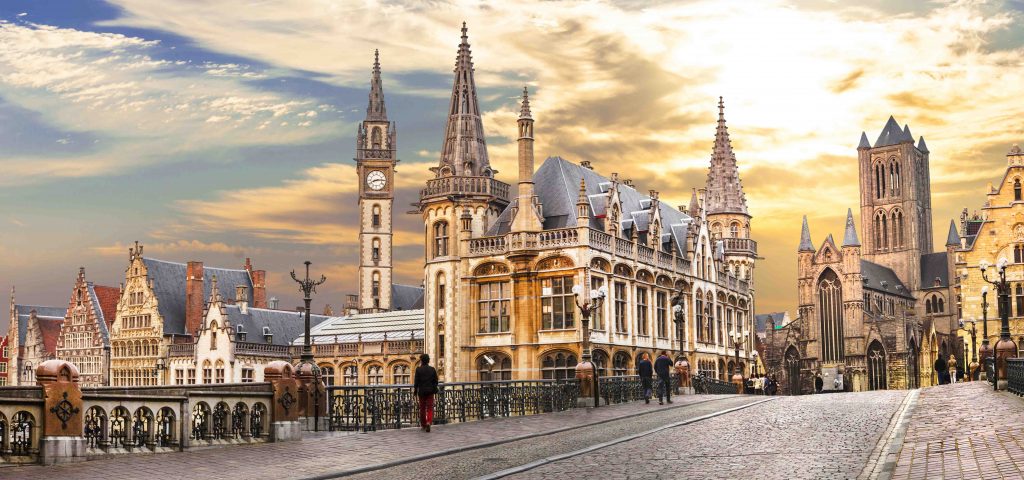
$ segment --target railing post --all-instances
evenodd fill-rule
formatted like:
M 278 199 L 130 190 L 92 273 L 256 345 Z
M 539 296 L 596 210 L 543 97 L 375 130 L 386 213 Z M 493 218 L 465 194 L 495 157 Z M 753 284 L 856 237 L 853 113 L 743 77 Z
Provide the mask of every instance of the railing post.
M 59 360 L 49 360 L 39 365 L 36 369 L 37 384 L 43 388 L 44 398 L 44 408 L 41 420 L 42 426 L 42 437 L 39 444 L 40 462 L 47 465 L 85 460 L 86 444 L 83 427 L 84 408 L 79 380 L 79 371 L 72 363 Z
M 298 420 L 299 414 L 298 396 L 299 390 L 299 383 L 294 377 L 294 371 L 292 365 L 283 361 L 274 361 L 266 365 L 264 372 L 264 378 L 271 383 L 273 390 L 273 404 L 270 409 L 271 417 L 270 437 L 273 442 L 298 440 L 302 438 L 301 426 Z

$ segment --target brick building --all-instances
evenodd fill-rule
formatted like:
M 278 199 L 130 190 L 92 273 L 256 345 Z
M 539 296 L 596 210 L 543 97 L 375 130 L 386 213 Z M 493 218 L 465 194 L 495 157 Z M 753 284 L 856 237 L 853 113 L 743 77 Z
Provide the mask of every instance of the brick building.
M 8 346 L 8 338 L 6 335 L 0 338 L 0 386 L 6 386 L 10 383 L 8 378 L 10 357 L 10 352 Z

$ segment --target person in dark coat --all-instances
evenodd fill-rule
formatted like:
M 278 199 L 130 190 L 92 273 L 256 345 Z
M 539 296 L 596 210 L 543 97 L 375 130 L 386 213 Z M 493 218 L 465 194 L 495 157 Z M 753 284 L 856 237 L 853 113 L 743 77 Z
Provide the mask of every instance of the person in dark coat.
M 659 404 L 663 404 L 662 398 L 665 397 L 668 403 L 673 403 L 671 399 L 670 376 L 670 372 L 673 364 L 666 351 L 662 351 L 654 364 L 654 369 L 659 378 L 659 387 L 658 391 L 659 399 Z
M 941 385 L 949 383 L 948 374 L 947 370 L 948 366 L 947 361 L 943 359 L 943 358 L 940 354 L 935 362 L 934 367 L 939 385 Z
M 821 393 L 823 389 L 824 385 L 822 376 L 818 373 L 815 377 L 814 382 L 815 393 Z
M 648 353 L 643 353 L 637 367 L 638 374 L 640 378 L 644 396 L 645 403 L 649 404 L 652 392 L 652 384 L 654 369 Z
M 438 375 L 436 369 L 429 365 L 430 357 L 425 353 L 420 356 L 421 364 L 415 372 L 413 389 L 419 400 L 419 418 L 422 429 L 426 432 L 430 432 L 433 418 L 434 400 L 435 393 L 438 393 Z

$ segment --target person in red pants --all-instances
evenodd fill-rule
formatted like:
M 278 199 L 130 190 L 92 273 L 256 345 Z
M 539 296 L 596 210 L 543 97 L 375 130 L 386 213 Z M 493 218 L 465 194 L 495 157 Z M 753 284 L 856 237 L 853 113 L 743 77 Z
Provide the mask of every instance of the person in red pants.
M 438 393 L 438 376 L 435 368 L 429 365 L 430 357 L 425 353 L 420 356 L 421 364 L 416 368 L 414 379 L 414 391 L 419 399 L 419 419 L 421 427 L 425 432 L 430 432 L 431 426 L 433 420 L 434 398 L 436 393 Z

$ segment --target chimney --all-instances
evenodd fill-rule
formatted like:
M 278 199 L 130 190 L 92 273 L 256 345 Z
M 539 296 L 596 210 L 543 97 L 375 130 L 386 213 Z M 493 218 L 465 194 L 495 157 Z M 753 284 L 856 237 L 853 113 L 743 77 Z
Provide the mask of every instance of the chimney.
M 202 321 L 204 302 L 204 270 L 203 263 L 198 261 L 191 261 L 187 262 L 186 277 L 185 334 L 196 335 L 201 325 Z
M 592 161 L 586 160 L 580 162 L 580 166 L 588 169 L 593 170 L 593 168 L 591 162 Z
M 236 291 L 235 304 L 238 306 L 239 310 L 242 314 L 248 314 L 248 308 L 247 287 L 244 285 L 236 285 Z
M 627 186 L 629 187 L 633 187 L 633 181 L 630 179 L 626 179 L 623 183 Z
M 353 315 L 358 313 L 358 295 L 352 294 L 347 294 L 346 297 L 346 301 L 344 305 L 344 310 L 347 315 Z
M 279 302 L 278 298 L 272 296 L 269 300 L 269 308 L 273 310 L 277 310 L 279 306 Z
M 252 306 L 255 308 L 268 308 L 266 293 L 266 285 L 265 281 L 266 277 L 266 270 L 253 270 L 252 264 L 250 258 L 246 257 L 245 268 L 249 274 L 253 285 Z

